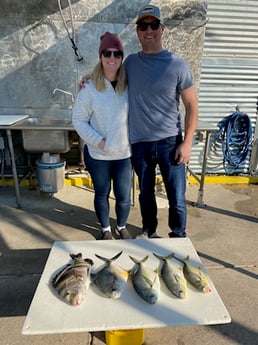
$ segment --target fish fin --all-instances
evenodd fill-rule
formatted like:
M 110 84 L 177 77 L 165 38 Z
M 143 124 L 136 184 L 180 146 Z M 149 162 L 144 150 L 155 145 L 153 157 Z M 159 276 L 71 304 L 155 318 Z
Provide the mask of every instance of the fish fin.
M 198 271 L 199 281 L 201 281 L 203 276 L 204 276 L 204 274 L 202 270 L 201 271 L 201 267 L 198 267 Z
M 64 275 L 66 271 L 70 269 L 72 265 L 70 264 L 68 264 L 65 266 L 60 270 L 58 272 L 52 279 L 52 284 L 55 288 L 58 283 L 60 278 Z
M 158 278 L 158 275 L 156 275 L 153 282 L 152 282 L 151 286 L 152 288 Z
M 175 273 L 174 277 L 177 283 L 178 282 L 180 281 L 180 275 L 176 274 Z

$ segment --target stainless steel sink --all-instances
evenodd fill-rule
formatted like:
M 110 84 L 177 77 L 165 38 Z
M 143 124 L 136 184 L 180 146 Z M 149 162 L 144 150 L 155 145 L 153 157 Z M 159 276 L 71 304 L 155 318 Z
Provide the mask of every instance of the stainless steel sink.
M 36 152 L 63 153 L 69 151 L 72 145 L 72 134 L 73 128 L 72 123 L 70 118 L 65 118 L 49 116 L 45 116 L 30 117 L 17 123 L 14 127 L 22 131 L 22 136 L 23 146 L 26 152 Z
M 72 125 L 72 121 L 70 119 L 54 118 L 50 116 L 48 117 L 43 116 L 45 117 L 30 117 L 22 121 L 22 123 L 20 123 L 20 125 L 32 127 L 39 127 L 39 129 L 49 128 L 50 127 L 59 128 L 63 128 L 63 127 L 67 128 L 67 126 Z

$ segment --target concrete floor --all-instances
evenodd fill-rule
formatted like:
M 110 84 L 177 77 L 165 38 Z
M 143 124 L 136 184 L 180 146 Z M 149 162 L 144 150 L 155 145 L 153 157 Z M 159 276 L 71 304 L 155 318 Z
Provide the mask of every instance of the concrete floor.
M 258 345 L 258 282 L 257 277 L 258 219 L 258 185 L 218 185 L 212 184 L 205 187 L 204 201 L 208 205 L 204 208 L 193 207 L 191 203 L 197 200 L 198 185 L 188 185 L 187 191 L 188 209 L 188 223 L 187 232 L 231 316 L 232 321 L 229 325 L 170 327 L 145 330 L 145 345 L 198 345 L 202 344 L 211 345 Z M 52 245 L 54 241 L 79 240 L 94 240 L 99 238 L 99 229 L 93 209 L 93 192 L 89 188 L 77 186 L 66 186 L 51 198 L 45 193 L 39 193 L 26 187 L 21 188 L 22 209 L 17 209 L 13 187 L 0 187 L 0 345 L 21 345 L 25 344 L 38 345 L 48 344 L 79 345 L 105 345 L 104 332 L 29 336 L 25 336 L 21 334 L 25 317 Z M 159 216 L 158 234 L 167 238 L 167 201 L 163 192 L 158 192 Z M 141 223 L 138 203 L 131 209 L 128 227 L 133 237 L 140 232 Z M 114 217 L 113 200 L 111 200 L 111 216 Z

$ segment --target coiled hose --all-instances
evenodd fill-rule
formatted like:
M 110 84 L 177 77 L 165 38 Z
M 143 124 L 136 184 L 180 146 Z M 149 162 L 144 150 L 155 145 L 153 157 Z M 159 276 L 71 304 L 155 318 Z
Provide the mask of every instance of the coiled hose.
M 223 165 L 226 173 L 230 175 L 234 174 L 242 163 L 246 160 L 248 154 L 251 148 L 252 136 L 252 126 L 251 121 L 248 115 L 239 111 L 237 111 L 226 117 L 218 124 L 219 128 L 216 136 L 220 140 L 222 145 L 223 159 Z

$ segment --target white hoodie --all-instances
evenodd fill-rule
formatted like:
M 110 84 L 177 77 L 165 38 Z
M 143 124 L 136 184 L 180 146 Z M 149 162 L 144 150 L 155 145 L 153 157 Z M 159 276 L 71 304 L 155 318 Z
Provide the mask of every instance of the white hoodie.
M 115 160 L 127 158 L 131 156 L 128 135 L 128 95 L 126 90 L 123 94 L 115 92 L 113 87 L 109 81 L 105 80 L 106 88 L 104 91 L 97 91 L 92 81 L 89 82 L 79 93 L 76 99 L 73 110 L 72 119 L 74 127 L 78 134 L 87 145 L 92 158 L 102 160 Z M 105 145 L 104 150 L 99 149 L 97 146 L 102 139 L 105 139 Z

